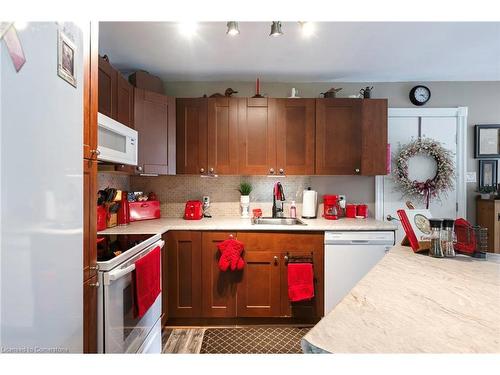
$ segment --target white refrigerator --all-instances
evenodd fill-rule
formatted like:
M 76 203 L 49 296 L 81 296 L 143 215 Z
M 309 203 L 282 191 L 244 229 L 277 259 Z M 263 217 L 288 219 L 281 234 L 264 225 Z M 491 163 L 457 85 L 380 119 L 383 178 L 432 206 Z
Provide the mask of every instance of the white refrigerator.
M 82 142 L 83 132 L 83 74 L 82 31 L 76 24 L 44 22 L 28 24 L 18 35 L 27 61 L 17 74 L 3 40 L 0 44 L 0 281 L 0 353 L 20 352 L 37 353 L 83 352 L 82 250 L 83 234 Z M 76 88 L 58 76 L 58 33 L 60 29 L 75 45 L 74 71 L 76 79 Z

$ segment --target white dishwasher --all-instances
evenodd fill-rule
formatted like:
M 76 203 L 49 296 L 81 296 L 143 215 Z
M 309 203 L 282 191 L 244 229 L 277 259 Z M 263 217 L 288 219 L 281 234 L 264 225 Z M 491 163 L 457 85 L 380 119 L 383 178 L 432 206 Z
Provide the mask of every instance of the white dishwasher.
M 324 274 L 325 280 L 325 315 L 329 313 L 369 271 L 385 254 L 395 243 L 395 235 L 394 231 L 337 231 L 333 232 L 325 232 L 325 270 Z

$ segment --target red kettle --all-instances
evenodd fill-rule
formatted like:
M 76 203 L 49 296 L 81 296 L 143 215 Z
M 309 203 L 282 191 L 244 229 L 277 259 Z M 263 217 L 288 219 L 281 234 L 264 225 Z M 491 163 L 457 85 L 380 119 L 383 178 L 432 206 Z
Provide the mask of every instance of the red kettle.
M 191 200 L 186 202 L 185 208 L 184 219 L 187 220 L 199 220 L 203 218 L 202 202 L 198 200 Z

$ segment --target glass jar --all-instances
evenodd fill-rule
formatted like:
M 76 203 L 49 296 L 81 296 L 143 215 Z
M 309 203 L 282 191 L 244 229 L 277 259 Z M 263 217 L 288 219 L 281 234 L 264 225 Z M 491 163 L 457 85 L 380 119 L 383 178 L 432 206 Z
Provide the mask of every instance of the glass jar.
M 454 248 L 454 229 L 453 231 L 454 225 L 454 219 L 444 219 L 442 224 L 441 239 L 441 247 L 445 257 L 455 257 L 456 255 Z
M 430 236 L 430 248 L 429 255 L 433 257 L 438 257 L 440 258 L 444 257 L 443 250 L 441 246 L 441 235 L 442 219 L 429 219 L 430 228 L 431 232 Z

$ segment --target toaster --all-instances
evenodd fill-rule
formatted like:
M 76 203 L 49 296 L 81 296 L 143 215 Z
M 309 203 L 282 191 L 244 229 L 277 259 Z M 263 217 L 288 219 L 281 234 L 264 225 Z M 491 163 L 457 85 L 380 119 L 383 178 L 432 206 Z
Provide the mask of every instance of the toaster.
M 202 202 L 198 200 L 191 200 L 186 202 L 185 208 L 184 219 L 189 220 L 199 220 L 203 218 Z

